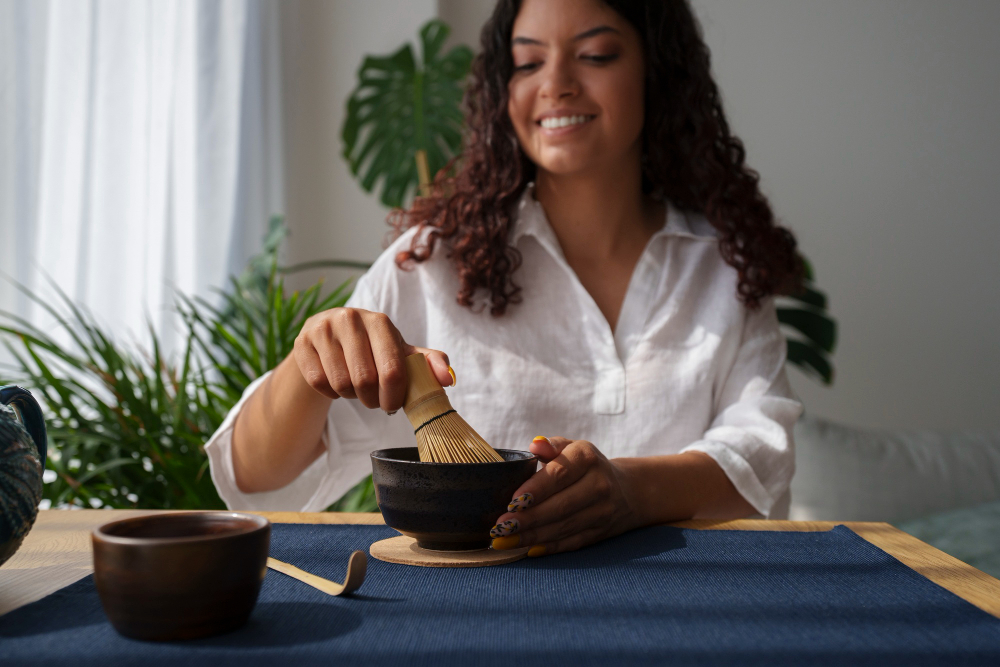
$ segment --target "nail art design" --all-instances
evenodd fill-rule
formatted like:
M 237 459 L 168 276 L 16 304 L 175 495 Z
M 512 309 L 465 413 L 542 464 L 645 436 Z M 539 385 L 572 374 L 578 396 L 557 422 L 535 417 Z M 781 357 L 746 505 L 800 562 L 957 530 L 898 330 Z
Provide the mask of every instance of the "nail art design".
M 497 524 L 491 529 L 490 534 L 491 538 L 505 537 L 511 535 L 519 530 L 519 523 L 517 519 L 511 519 Z
M 532 493 L 526 493 L 514 498 L 509 504 L 507 510 L 516 513 L 516 512 L 523 511 L 531 507 L 534 503 L 534 499 Z
M 448 367 L 448 372 L 449 372 L 452 378 L 452 382 L 451 386 L 454 387 L 457 383 L 457 378 L 455 372 L 451 366 Z

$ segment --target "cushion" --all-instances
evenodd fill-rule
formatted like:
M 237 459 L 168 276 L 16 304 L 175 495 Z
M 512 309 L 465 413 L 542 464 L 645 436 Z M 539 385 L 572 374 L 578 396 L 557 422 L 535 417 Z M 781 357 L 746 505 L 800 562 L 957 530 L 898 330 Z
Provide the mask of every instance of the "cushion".
M 869 430 L 849 427 L 806 414 L 795 427 L 796 472 L 791 484 L 792 501 L 789 516 L 793 520 L 875 521 L 898 522 L 956 509 L 970 507 L 1000 500 L 1000 432 L 901 430 Z

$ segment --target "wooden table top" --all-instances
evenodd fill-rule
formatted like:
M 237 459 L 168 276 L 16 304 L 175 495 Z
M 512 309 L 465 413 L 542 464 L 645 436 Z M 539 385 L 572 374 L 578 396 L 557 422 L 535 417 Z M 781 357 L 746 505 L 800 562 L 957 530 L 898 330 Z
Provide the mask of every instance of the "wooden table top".
M 147 510 L 45 510 L 40 512 L 35 525 L 16 554 L 0 568 L 0 615 L 37 600 L 93 572 L 90 533 L 94 528 L 108 521 L 155 512 Z M 924 576 L 994 616 L 1000 618 L 1000 581 L 885 523 L 863 522 L 812 522 L 756 520 L 717 521 L 695 520 L 673 524 L 681 527 L 701 529 L 768 530 L 783 531 L 824 531 L 842 523 L 873 544 Z M 275 523 L 356 524 L 380 525 L 384 523 L 379 513 L 324 513 L 258 512 Z

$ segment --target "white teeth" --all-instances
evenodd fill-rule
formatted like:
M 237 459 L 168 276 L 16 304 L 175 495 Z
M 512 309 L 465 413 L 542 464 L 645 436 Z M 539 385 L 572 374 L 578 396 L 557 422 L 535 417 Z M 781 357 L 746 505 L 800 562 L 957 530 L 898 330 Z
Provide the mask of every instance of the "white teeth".
M 591 117 L 580 115 L 573 115 L 575 116 L 552 117 L 543 119 L 540 123 L 543 128 L 550 129 L 569 126 L 570 125 L 580 124 L 588 121 Z

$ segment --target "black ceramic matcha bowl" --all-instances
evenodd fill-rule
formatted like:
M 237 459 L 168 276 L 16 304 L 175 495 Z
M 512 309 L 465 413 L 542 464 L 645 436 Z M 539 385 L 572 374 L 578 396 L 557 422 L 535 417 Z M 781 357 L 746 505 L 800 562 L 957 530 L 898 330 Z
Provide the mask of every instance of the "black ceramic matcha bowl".
M 469 550 L 487 548 L 491 542 L 489 532 L 499 516 L 505 513 L 515 491 L 536 471 L 537 458 L 528 452 L 511 450 L 497 450 L 506 461 L 491 463 L 435 463 L 419 461 L 417 447 L 379 450 L 372 452 L 373 479 L 378 505 L 386 524 L 403 534 L 415 538 L 419 546 L 427 549 L 443 551 Z

